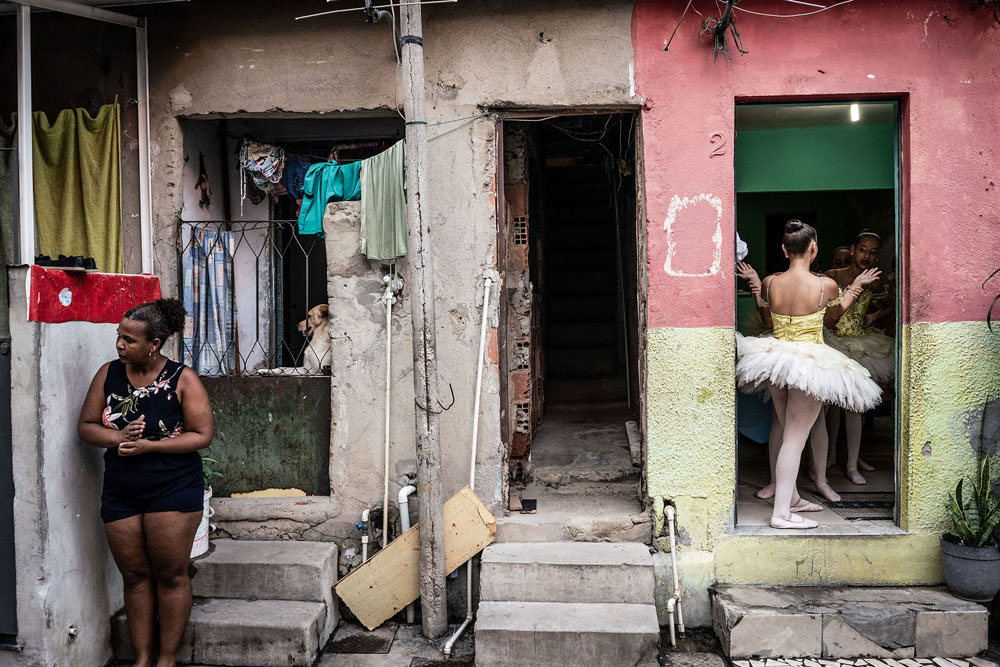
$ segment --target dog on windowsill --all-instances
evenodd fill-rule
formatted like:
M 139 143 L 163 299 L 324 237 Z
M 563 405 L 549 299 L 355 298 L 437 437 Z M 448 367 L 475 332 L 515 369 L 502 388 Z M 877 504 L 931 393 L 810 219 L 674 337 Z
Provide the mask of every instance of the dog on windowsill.
M 302 352 L 302 367 L 282 367 L 267 369 L 258 369 L 255 373 L 263 375 L 318 375 L 329 371 L 332 356 L 329 327 L 330 323 L 329 308 L 327 304 L 320 304 L 310 309 L 307 314 L 307 318 L 299 323 L 297 327 L 298 331 L 306 337 L 306 344 Z

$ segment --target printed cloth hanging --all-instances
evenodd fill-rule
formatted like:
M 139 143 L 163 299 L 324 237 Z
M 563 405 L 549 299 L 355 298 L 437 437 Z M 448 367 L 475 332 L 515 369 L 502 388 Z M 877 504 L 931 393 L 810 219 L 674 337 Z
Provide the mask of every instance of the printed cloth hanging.
M 120 132 L 119 105 L 103 105 L 94 118 L 83 108 L 62 110 L 51 125 L 44 111 L 33 112 L 33 177 L 35 214 L 39 253 L 55 257 L 61 254 L 94 257 L 98 271 L 118 273 L 123 271 Z
M 235 244 L 235 232 L 196 229 L 192 234 L 182 258 L 184 307 L 187 313 L 183 342 L 184 363 L 200 374 L 209 375 L 222 375 L 240 371 L 237 365 L 237 312 L 235 296 L 233 255 Z
M 405 172 L 405 141 L 399 141 L 388 149 L 370 158 L 362 160 L 360 176 L 361 186 L 361 252 L 371 260 L 387 260 L 402 257 L 407 254 L 407 238 Z
M 249 174 L 256 186 L 265 193 L 270 191 L 274 184 L 279 183 L 282 179 L 285 163 L 285 151 L 281 147 L 244 140 L 240 149 L 239 160 L 240 168 Z M 245 192 L 240 194 L 242 199 L 246 197 Z
M 351 201 L 361 199 L 360 172 L 361 166 L 360 162 L 341 165 L 334 162 L 312 164 L 306 173 L 301 190 L 302 202 L 298 219 L 298 230 L 300 234 L 316 234 L 323 236 L 323 219 L 327 204 L 332 201 Z

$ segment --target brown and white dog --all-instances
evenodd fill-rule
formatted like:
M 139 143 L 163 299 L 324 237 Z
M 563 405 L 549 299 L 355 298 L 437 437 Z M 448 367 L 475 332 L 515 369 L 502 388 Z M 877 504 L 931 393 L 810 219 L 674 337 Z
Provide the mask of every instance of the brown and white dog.
M 310 309 L 307 314 L 307 318 L 298 324 L 298 331 L 304 334 L 308 342 L 303 352 L 303 368 L 307 374 L 319 374 L 326 367 L 331 366 L 330 318 L 328 304 L 320 304 Z
M 320 304 L 308 310 L 306 319 L 298 323 L 297 330 L 306 337 L 306 342 L 302 352 L 302 366 L 296 367 L 282 367 L 256 370 L 257 374 L 268 375 L 317 375 L 322 373 L 323 369 L 331 365 L 332 356 L 331 352 L 329 308 L 327 304 Z

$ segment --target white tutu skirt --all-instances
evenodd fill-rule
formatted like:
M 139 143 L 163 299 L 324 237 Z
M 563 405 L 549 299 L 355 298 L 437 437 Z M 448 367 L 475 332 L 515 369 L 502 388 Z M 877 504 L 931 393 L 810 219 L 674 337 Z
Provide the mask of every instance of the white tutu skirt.
M 881 389 L 863 366 L 826 344 L 783 341 L 770 336 L 745 337 L 737 332 L 737 355 L 736 378 L 741 389 L 749 392 L 758 391 L 771 385 L 784 388 L 796 388 L 823 402 L 856 412 L 867 412 L 881 402 Z
M 854 360 L 868 370 L 874 380 L 879 383 L 886 384 L 891 383 L 895 377 L 895 340 L 881 332 L 873 329 L 866 329 L 860 336 L 850 337 L 839 337 L 828 331 L 824 330 L 824 339 L 828 345 Z

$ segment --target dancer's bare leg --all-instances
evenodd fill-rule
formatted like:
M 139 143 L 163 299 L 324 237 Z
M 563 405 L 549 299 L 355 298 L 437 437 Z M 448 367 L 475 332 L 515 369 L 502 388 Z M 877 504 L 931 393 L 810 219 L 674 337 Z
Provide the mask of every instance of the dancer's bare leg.
M 816 522 L 792 514 L 792 505 L 802 504 L 795 487 L 802 453 L 810 431 L 815 423 L 821 407 L 821 402 L 797 389 L 777 389 L 772 387 L 771 392 L 777 413 L 782 417 L 783 429 L 783 437 L 776 464 L 776 485 L 775 502 L 771 520 L 772 527 L 781 528 L 809 528 L 817 526 Z
M 828 447 L 827 468 L 832 467 L 836 465 L 837 453 L 837 445 L 839 437 L 842 409 L 836 406 L 831 406 L 827 412 L 826 418 L 828 431 Z
M 777 413 L 774 402 L 772 400 L 772 420 L 769 434 L 768 447 L 770 478 L 769 483 L 755 494 L 758 498 L 766 500 L 773 498 L 775 491 L 775 467 L 779 449 L 781 444 L 782 432 L 781 420 Z
M 841 500 L 840 496 L 829 484 L 826 476 L 827 462 L 828 437 L 827 420 L 828 406 L 823 405 L 813 425 L 809 435 L 812 468 L 810 476 L 814 482 L 816 490 L 825 498 L 833 503 Z
M 845 410 L 845 416 L 844 418 L 847 442 L 847 457 L 846 476 L 853 483 L 857 485 L 862 485 L 866 484 L 866 480 L 858 471 L 863 418 L 862 413 L 854 412 Z

